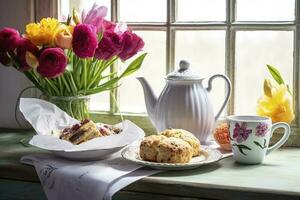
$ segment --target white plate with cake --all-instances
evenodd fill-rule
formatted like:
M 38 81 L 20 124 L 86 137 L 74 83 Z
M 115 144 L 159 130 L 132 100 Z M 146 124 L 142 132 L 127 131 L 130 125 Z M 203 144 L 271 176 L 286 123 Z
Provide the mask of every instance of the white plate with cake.
M 62 157 L 74 160 L 87 161 L 103 159 L 108 156 L 120 150 L 127 145 L 128 145 L 137 140 L 141 140 L 145 135 L 143 130 L 129 120 L 125 120 L 120 123 L 115 125 L 111 125 L 99 123 L 95 123 L 91 120 L 87 119 L 80 122 L 66 114 L 66 113 L 53 104 L 43 100 L 30 98 L 21 98 L 20 105 L 20 109 L 26 119 L 32 126 L 35 130 L 37 134 L 30 140 L 29 144 L 42 149 L 48 150 Z

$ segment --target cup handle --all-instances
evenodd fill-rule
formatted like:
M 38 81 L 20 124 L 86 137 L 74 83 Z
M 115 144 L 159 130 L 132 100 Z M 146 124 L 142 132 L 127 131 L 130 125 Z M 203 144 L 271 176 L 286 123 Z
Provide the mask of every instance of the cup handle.
M 217 120 L 224 109 L 228 101 L 231 94 L 231 83 L 228 77 L 224 75 L 220 74 L 216 74 L 216 75 L 211 76 L 208 81 L 208 87 L 205 89 L 209 92 L 211 91 L 212 87 L 212 81 L 216 78 L 223 78 L 225 80 L 226 84 L 226 94 L 225 99 L 221 107 L 215 117 L 215 120 Z
M 271 130 L 271 134 L 270 139 L 273 135 L 273 133 L 276 129 L 280 128 L 284 128 L 284 134 L 283 136 L 277 143 L 270 147 L 269 146 L 266 153 L 268 156 L 268 154 L 282 146 L 288 139 L 290 135 L 290 127 L 287 123 L 283 122 L 280 122 L 273 124 Z

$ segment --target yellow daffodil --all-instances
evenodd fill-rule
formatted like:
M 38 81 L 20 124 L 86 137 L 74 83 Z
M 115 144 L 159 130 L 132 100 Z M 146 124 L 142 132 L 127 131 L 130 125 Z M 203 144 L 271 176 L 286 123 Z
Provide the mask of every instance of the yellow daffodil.
M 291 123 L 295 117 L 293 109 L 293 99 L 291 93 L 289 92 L 288 87 L 284 84 L 279 84 L 274 81 L 270 79 L 265 79 L 264 84 L 264 95 L 258 100 L 257 109 L 257 114 L 261 116 L 267 116 L 271 118 L 273 123 L 274 122 L 284 122 Z
M 25 37 L 29 39 L 30 41 L 36 45 L 41 46 L 53 46 L 54 44 L 54 40 L 57 30 L 57 28 L 59 24 L 58 20 L 53 18 L 44 18 L 38 23 L 31 23 L 26 26 L 26 32 Z

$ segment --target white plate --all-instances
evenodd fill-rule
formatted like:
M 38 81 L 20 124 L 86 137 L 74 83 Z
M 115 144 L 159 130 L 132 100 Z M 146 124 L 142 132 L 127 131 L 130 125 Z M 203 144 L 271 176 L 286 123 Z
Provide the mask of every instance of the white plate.
M 121 154 L 123 158 L 132 162 L 152 168 L 156 169 L 167 170 L 180 170 L 191 169 L 196 168 L 200 166 L 205 165 L 219 161 L 222 157 L 222 155 L 218 150 L 209 148 L 209 147 L 202 146 L 202 151 L 200 156 L 194 157 L 192 159 L 189 163 L 161 163 L 155 162 L 145 161 L 140 158 L 139 151 L 139 145 L 135 145 L 133 146 L 129 146 L 124 149 Z
M 49 150 L 56 155 L 70 160 L 81 161 L 92 161 L 105 159 L 108 156 L 122 149 L 124 147 L 114 147 L 116 148 L 106 149 L 91 150 L 77 151 L 73 151 L 69 152 L 65 151 L 61 151 Z

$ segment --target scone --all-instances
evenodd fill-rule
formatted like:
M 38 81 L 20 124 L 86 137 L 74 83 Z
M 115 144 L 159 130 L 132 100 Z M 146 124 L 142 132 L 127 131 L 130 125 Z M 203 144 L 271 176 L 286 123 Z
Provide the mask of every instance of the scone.
M 144 160 L 156 162 L 169 163 L 188 163 L 191 159 L 193 155 L 193 150 L 191 146 L 186 142 L 181 139 L 173 137 L 168 138 L 162 135 L 150 135 L 152 136 L 145 137 L 143 141 L 141 142 L 140 147 L 140 157 Z
M 201 155 L 200 154 L 200 146 L 201 148 L 200 142 L 193 134 L 185 130 L 181 129 L 167 129 L 160 133 L 160 135 L 163 135 L 167 137 L 172 137 L 179 138 L 185 141 L 190 144 L 193 149 L 193 157 Z
M 162 135 L 152 135 L 144 138 L 140 145 L 140 157 L 144 160 L 157 162 L 156 157 L 157 159 L 158 150 L 158 146 L 163 139 L 166 139 L 166 137 Z
M 158 148 L 158 153 L 156 159 L 157 162 L 166 163 L 189 163 L 192 158 L 193 154 L 193 150 L 191 146 L 186 142 L 178 138 L 172 137 L 164 139 L 159 143 Z

